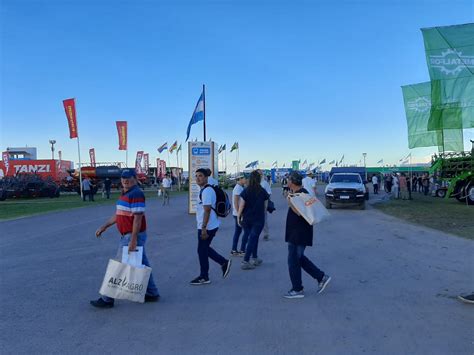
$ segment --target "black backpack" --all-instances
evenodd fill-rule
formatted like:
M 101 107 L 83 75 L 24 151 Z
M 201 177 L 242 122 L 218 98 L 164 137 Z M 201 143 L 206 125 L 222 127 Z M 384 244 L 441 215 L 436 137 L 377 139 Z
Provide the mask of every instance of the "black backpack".
M 199 194 L 199 198 L 202 203 L 202 191 L 208 187 L 211 187 L 214 191 L 216 195 L 216 209 L 212 208 L 219 218 L 220 217 L 226 217 L 230 212 L 232 208 L 232 206 L 230 202 L 230 200 L 226 192 L 219 187 L 214 185 L 206 184 Z

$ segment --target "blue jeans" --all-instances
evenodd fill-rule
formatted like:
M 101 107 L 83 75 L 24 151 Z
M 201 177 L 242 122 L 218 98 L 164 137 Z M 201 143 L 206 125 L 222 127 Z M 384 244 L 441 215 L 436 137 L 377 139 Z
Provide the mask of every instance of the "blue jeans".
M 143 246 L 143 253 L 142 264 L 151 267 L 146 255 L 145 250 L 145 245 L 147 237 L 146 232 L 143 232 L 138 234 L 137 242 L 137 246 Z M 154 281 L 152 273 L 149 279 L 147 288 L 146 295 L 151 296 L 159 296 L 159 293 Z M 120 239 L 119 248 L 116 258 L 117 260 L 121 260 L 122 256 L 122 250 L 124 246 L 128 246 L 131 238 L 131 234 L 127 234 Z M 106 302 L 112 302 L 115 300 L 107 296 L 102 296 L 102 299 Z
M 224 257 L 217 253 L 210 245 L 218 230 L 217 228 L 207 231 L 209 237 L 205 240 L 201 239 L 202 230 L 198 228 L 198 253 L 200 265 L 200 277 L 208 279 L 209 265 L 209 258 L 211 259 L 220 265 L 224 265 L 227 261 Z
M 237 251 L 238 243 L 240 236 L 242 232 L 242 227 L 238 225 L 236 216 L 234 216 L 235 224 L 235 229 L 233 239 L 232 249 L 233 251 Z M 248 234 L 244 233 L 241 244 L 241 248 L 240 249 L 241 251 L 245 251 L 246 246 L 248 238 Z
M 244 257 L 244 261 L 248 262 L 250 260 L 250 256 L 257 259 L 258 249 L 258 243 L 259 237 L 264 227 L 264 221 L 258 222 L 249 223 L 243 227 L 244 229 L 244 238 L 246 234 L 248 237 L 248 241 L 246 247 L 246 252 Z
M 302 279 L 302 274 L 301 269 L 302 269 L 319 282 L 322 280 L 325 274 L 304 255 L 304 251 L 307 246 L 301 245 L 296 245 L 288 242 L 288 261 L 289 273 L 292 284 L 292 290 L 299 291 L 303 290 Z

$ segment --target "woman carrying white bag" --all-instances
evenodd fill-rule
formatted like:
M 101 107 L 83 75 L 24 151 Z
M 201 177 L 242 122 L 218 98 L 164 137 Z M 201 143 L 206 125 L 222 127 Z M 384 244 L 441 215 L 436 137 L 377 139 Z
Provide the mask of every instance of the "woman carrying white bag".
M 289 299 L 298 298 L 303 298 L 304 294 L 302 282 L 302 269 L 315 279 L 318 283 L 318 293 L 322 292 L 330 281 L 331 277 L 323 272 L 304 255 L 304 251 L 307 246 L 312 246 L 313 242 L 313 225 L 323 218 L 324 211 L 314 207 L 317 200 L 306 191 L 302 186 L 302 175 L 295 171 L 290 174 L 288 181 L 288 185 L 291 191 L 287 198 L 289 207 L 287 216 L 286 227 L 285 240 L 288 244 L 288 261 L 289 273 L 292 284 L 292 288 L 284 297 Z M 323 212 L 318 214 L 318 209 Z

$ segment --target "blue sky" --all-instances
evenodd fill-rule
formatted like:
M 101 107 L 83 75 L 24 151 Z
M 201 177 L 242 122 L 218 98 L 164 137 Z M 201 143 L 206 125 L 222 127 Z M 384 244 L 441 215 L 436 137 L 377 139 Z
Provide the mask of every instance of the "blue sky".
M 1 6 L 1 92 L 0 149 L 25 145 L 38 147 L 40 158 L 50 157 L 48 140 L 54 138 L 65 159 L 77 161 L 77 142 L 70 139 L 61 100 L 71 97 L 77 98 L 78 125 L 83 159 L 88 159 L 88 148 L 95 147 L 98 161 L 124 161 L 124 153 L 119 151 L 115 120 L 129 121 L 129 162 L 138 150 L 150 151 L 152 163 L 158 155 L 156 148 L 165 142 L 184 141 L 188 123 L 202 87 L 206 83 L 206 105 L 208 137 L 229 147 L 234 141 L 240 142 L 240 162 L 263 160 L 268 167 L 276 159 L 281 165 L 295 159 L 312 161 L 339 159 L 344 154 L 346 163 L 357 163 L 366 151 L 368 165 L 373 165 L 380 159 L 392 164 L 408 154 L 405 114 L 400 86 L 429 80 L 420 28 L 473 22 L 473 1 L 258 1 L 33 1 L 3 0 Z M 417 148 L 411 151 L 415 161 L 425 159 L 434 149 Z M 202 122 L 192 127 L 191 137 L 202 139 Z M 466 149 L 470 149 L 469 138 L 474 139 L 472 131 L 465 131 Z M 235 155 L 227 154 L 228 166 Z

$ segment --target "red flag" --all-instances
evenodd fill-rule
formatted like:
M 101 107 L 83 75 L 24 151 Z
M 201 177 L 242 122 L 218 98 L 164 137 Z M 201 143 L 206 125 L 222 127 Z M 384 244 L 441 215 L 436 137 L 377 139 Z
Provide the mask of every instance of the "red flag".
M 68 122 L 70 134 L 70 138 L 77 138 L 78 136 L 77 125 L 76 114 L 75 103 L 75 99 L 72 98 L 70 99 L 63 100 L 63 103 Z
M 6 151 L 2 153 L 2 159 L 5 167 L 5 171 L 4 175 L 7 176 L 9 168 L 9 153 Z
M 136 160 L 135 169 L 137 174 L 142 173 L 141 163 L 143 156 L 144 152 L 142 151 L 137 151 Z
M 94 148 L 90 148 L 89 151 L 91 166 L 94 167 L 96 166 L 95 151 L 95 149 Z
M 148 175 L 149 171 L 149 153 L 145 153 L 143 156 L 144 160 L 144 164 L 145 174 Z
M 127 121 L 116 121 L 117 131 L 118 129 L 119 145 L 119 150 L 127 150 Z

